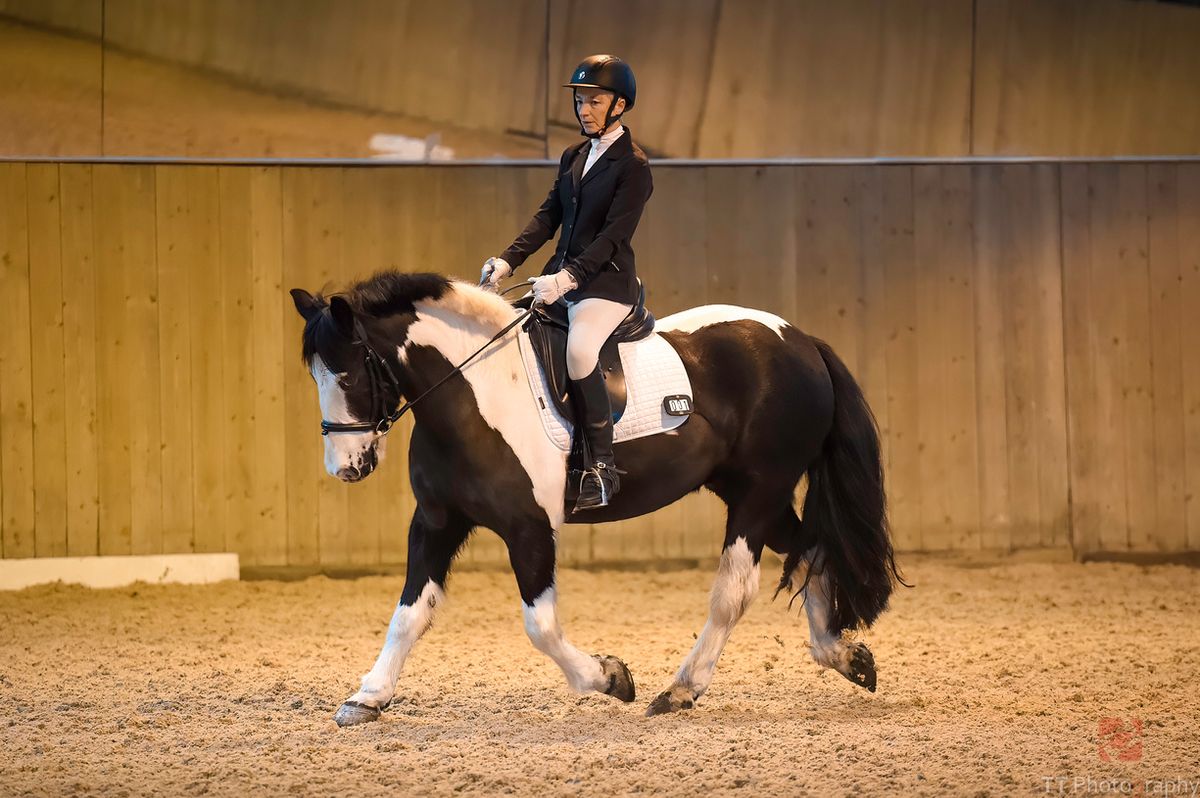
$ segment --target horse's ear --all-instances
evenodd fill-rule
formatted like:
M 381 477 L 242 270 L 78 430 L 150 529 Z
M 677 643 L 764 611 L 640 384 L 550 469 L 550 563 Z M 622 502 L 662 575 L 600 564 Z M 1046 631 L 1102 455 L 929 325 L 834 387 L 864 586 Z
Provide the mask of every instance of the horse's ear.
M 342 296 L 334 296 L 330 301 L 330 309 L 332 317 L 338 330 L 347 338 L 353 338 L 355 334 L 355 321 L 354 312 L 349 303 Z
M 298 312 L 306 321 L 321 312 L 323 306 L 308 292 L 299 288 L 295 288 L 289 291 Z

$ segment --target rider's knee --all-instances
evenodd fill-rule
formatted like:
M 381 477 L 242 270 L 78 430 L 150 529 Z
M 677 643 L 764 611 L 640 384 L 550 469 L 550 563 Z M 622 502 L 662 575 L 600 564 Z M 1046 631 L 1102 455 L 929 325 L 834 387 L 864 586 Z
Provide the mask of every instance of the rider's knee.
M 574 380 L 583 379 L 595 369 L 598 361 L 598 354 L 593 347 L 580 343 L 573 344 L 569 338 L 567 346 L 567 358 L 568 376 Z

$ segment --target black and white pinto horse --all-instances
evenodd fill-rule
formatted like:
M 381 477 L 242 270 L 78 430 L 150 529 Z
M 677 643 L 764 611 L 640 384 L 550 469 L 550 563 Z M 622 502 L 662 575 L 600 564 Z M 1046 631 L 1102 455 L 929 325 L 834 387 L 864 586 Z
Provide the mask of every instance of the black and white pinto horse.
M 328 299 L 293 289 L 294 304 L 304 319 L 303 356 L 317 385 L 324 422 L 343 429 L 324 438 L 327 473 L 353 483 L 368 476 L 383 456 L 384 433 L 375 424 L 404 398 L 410 400 L 445 379 L 427 399 L 415 405 L 408 466 L 417 506 L 409 530 L 407 579 L 376 662 L 334 718 L 342 726 L 375 720 L 392 699 L 404 661 L 442 603 L 450 565 L 476 526 L 491 528 L 505 541 L 523 605 L 525 628 L 534 646 L 559 665 L 573 691 L 598 691 L 628 702 L 634 699 L 634 682 L 621 659 L 585 654 L 569 642 L 556 615 L 556 532 L 572 512 L 565 499 L 566 455 L 543 433 L 512 329 L 456 373 L 453 369 L 518 317 L 518 310 L 496 294 L 440 275 L 384 272 Z M 659 320 L 655 329 L 679 352 L 692 384 L 694 413 L 678 430 L 616 444 L 617 461 L 628 474 L 612 504 L 569 519 L 589 523 L 631 518 L 656 510 L 706 486 L 729 506 L 724 545 L 711 595 L 709 620 L 669 686 L 650 704 L 647 715 L 690 709 L 709 687 L 715 666 L 732 630 L 758 593 L 760 556 L 765 545 L 786 558 L 779 589 L 803 596 L 814 660 L 873 692 L 876 684 L 874 660 L 867 646 L 842 633 L 870 626 L 885 608 L 898 576 L 887 526 L 878 434 L 872 415 L 853 377 L 829 346 L 768 313 L 724 304 L 694 308 Z M 803 476 L 809 480 L 801 519 L 794 509 L 794 492 Z

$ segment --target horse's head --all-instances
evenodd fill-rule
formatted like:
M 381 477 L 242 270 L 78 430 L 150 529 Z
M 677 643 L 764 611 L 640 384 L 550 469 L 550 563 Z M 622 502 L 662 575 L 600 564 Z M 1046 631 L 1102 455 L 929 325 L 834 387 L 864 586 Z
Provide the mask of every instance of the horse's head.
M 406 389 L 418 393 L 429 385 L 411 360 L 413 347 L 438 350 L 438 357 L 456 362 L 469 352 L 458 353 L 459 346 L 474 350 L 479 336 L 487 337 L 516 316 L 509 303 L 470 284 L 457 282 L 438 274 L 385 271 L 358 283 L 345 292 L 327 299 L 298 288 L 290 291 L 297 310 L 305 320 L 302 355 L 318 388 L 325 445 L 325 465 L 329 474 L 352 483 L 367 477 L 382 459 L 385 434 Z M 417 324 L 419 305 L 425 322 Z
M 379 422 L 399 401 L 399 387 L 394 377 L 388 379 L 367 353 L 386 361 L 394 358 L 395 350 L 382 352 L 366 337 L 364 320 L 343 296 L 333 296 L 329 301 L 295 288 L 291 294 L 297 310 L 305 320 L 303 339 L 303 358 L 318 389 L 324 441 L 324 459 L 327 472 L 347 482 L 357 482 L 369 475 L 383 458 L 385 436 Z

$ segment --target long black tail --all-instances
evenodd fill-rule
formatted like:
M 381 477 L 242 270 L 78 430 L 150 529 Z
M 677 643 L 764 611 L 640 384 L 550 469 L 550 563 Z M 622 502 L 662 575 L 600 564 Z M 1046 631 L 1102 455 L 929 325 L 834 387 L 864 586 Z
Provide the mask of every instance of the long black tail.
M 803 538 L 815 541 L 816 553 L 805 580 L 821 573 L 833 607 L 828 630 L 834 634 L 860 626 L 869 628 L 886 607 L 896 581 L 906 585 L 897 568 L 888 527 L 880 445 L 876 422 L 861 390 L 845 365 L 826 342 L 813 338 L 832 380 L 835 405 L 833 424 L 821 454 L 808 470 L 808 488 L 802 513 Z M 780 588 L 785 590 L 806 551 L 792 550 L 786 559 Z

